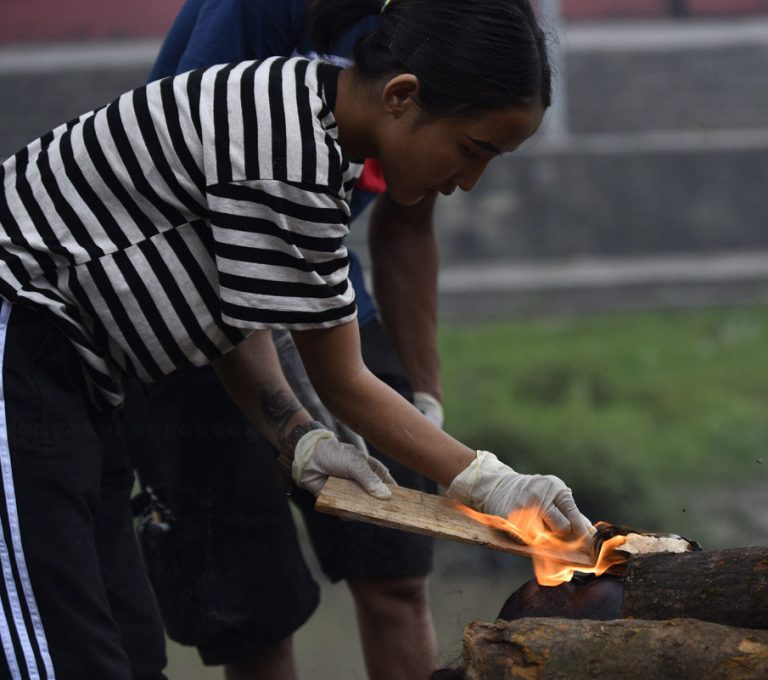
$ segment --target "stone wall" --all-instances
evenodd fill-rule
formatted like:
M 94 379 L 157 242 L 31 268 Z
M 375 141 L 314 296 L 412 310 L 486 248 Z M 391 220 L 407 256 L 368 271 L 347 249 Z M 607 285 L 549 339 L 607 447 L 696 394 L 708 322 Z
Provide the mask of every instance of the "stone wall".
M 150 66 L 145 64 L 112 69 L 91 67 L 73 70 L 69 69 L 35 73 L 0 72 L 0 99 L 3 103 L 0 109 L 0 156 L 7 157 L 34 139 L 60 123 L 76 117 L 85 112 L 109 102 L 119 94 L 144 83 Z
M 646 256 L 654 253 L 711 252 L 734 250 L 768 249 L 768 190 L 768 132 L 760 135 L 686 135 L 689 144 L 680 144 L 680 137 L 646 135 L 629 144 L 591 138 L 559 148 L 537 150 L 496 161 L 496 167 L 482 179 L 482 191 L 454 195 L 442 201 L 440 213 L 442 257 L 446 263 L 485 260 L 559 258 L 586 256 Z
M 567 92 L 570 126 L 573 133 L 636 132 L 654 130 L 689 130 L 763 128 L 768 126 L 768 24 L 759 21 L 754 25 L 693 24 L 685 31 L 674 24 L 660 25 L 646 24 L 611 28 L 607 25 L 593 32 L 587 29 L 573 30 L 573 37 L 566 37 L 568 87 Z
M 563 44 L 567 52 L 569 138 L 554 147 L 543 139 L 532 140 L 521 152 L 495 161 L 475 192 L 440 201 L 440 239 L 444 263 L 581 256 L 629 256 L 662 253 L 768 249 L 768 230 L 764 229 L 768 203 L 768 21 L 720 25 L 705 24 L 607 25 L 572 28 Z M 114 45 L 72 52 L 64 50 L 0 52 L 0 156 L 5 157 L 50 128 L 143 83 L 159 45 L 154 43 L 129 46 Z M 363 250 L 364 228 L 356 228 L 351 241 Z

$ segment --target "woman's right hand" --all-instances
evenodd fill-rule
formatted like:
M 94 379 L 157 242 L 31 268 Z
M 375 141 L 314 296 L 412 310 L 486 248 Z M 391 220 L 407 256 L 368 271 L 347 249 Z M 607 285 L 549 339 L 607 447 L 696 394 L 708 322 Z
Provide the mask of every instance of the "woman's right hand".
M 292 476 L 295 483 L 316 495 L 320 493 L 328 477 L 333 476 L 350 479 L 356 482 L 369 494 L 380 499 L 386 499 L 392 495 L 386 484 L 397 484 L 383 463 L 351 445 L 339 441 L 335 434 L 325 429 L 312 429 L 301 437 L 295 447 L 292 465 Z
M 591 523 L 577 508 L 570 488 L 558 477 L 550 475 L 526 475 L 518 473 L 497 459 L 495 455 L 486 451 L 478 451 L 475 460 L 453 480 L 447 491 L 446 495 L 484 513 L 497 515 L 506 518 L 514 511 L 524 509 L 534 510 L 552 532 L 563 539 L 575 540 L 590 535 L 594 530 Z

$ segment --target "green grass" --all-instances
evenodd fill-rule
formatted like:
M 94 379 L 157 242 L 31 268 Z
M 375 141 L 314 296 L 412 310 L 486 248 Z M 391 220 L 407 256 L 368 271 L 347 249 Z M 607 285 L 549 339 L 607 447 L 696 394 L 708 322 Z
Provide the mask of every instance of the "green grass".
M 521 472 L 558 474 L 574 488 L 578 502 L 588 516 L 635 524 L 667 525 L 673 512 L 681 512 L 674 496 L 682 491 L 744 481 L 768 480 L 768 323 L 768 308 L 751 308 L 629 314 L 549 320 L 526 320 L 470 326 L 444 325 L 440 336 L 447 430 L 472 447 L 489 449 Z

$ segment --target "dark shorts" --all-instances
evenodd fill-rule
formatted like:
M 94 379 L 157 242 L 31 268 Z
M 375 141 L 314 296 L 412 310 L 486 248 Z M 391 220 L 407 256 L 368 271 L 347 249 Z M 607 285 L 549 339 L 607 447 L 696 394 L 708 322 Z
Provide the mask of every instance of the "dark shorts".
M 319 590 L 301 554 L 289 506 L 286 486 L 277 471 L 274 450 L 232 403 L 211 368 L 180 372 L 148 388 L 148 404 L 134 394 L 127 401 L 126 417 L 134 439 L 135 462 L 143 484 L 153 486 L 176 514 L 175 543 L 169 550 L 167 538 L 150 543 L 148 565 L 170 637 L 198 647 L 205 664 L 228 663 L 292 635 L 310 616 L 318 605 Z M 336 519 L 313 511 L 314 496 L 296 488 L 290 496 L 303 513 L 312 543 L 324 573 L 333 581 L 358 577 L 426 576 L 432 568 L 432 540 L 426 537 Z M 361 328 L 362 356 L 371 371 L 407 398 L 412 398 L 408 381 L 378 320 Z M 384 462 L 401 485 L 433 491 L 435 485 L 372 448 L 370 452 Z

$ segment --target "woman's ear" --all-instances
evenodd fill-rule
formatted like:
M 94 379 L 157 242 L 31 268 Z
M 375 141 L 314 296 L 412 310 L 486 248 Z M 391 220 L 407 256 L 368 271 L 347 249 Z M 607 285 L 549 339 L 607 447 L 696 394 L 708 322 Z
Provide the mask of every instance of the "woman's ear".
M 419 91 L 419 83 L 418 79 L 415 75 L 408 73 L 404 73 L 396 76 L 385 83 L 382 92 L 382 101 L 385 112 L 396 117 L 400 117 L 404 113 L 412 108 L 416 103 Z

